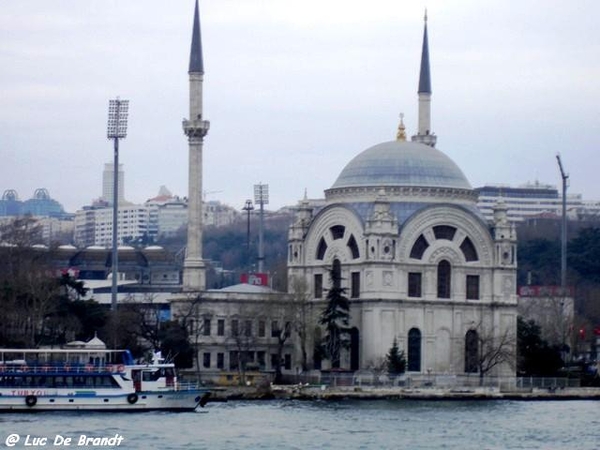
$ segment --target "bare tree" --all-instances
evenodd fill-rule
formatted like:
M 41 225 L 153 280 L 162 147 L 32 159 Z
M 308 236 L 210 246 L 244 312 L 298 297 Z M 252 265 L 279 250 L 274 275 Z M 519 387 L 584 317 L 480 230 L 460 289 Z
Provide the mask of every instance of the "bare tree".
M 289 300 L 291 308 L 291 313 L 293 330 L 297 333 L 299 347 L 301 354 L 301 367 L 303 371 L 308 370 L 308 356 L 310 341 L 316 325 L 316 320 L 310 299 L 310 293 L 308 285 L 305 278 L 292 277 L 291 282 L 291 296 Z
M 254 362 L 254 353 L 256 349 L 257 341 L 257 334 L 254 329 L 255 318 L 260 317 L 260 309 L 259 305 L 249 304 L 240 304 L 236 314 L 231 315 L 230 341 L 236 350 L 237 361 L 233 355 L 234 360 L 230 361 L 230 365 L 237 366 L 239 376 L 240 384 L 246 384 L 246 372 L 249 364 Z
M 48 250 L 34 246 L 41 242 L 41 228 L 35 219 L 30 216 L 16 218 L 0 227 L 0 237 L 2 245 L 0 249 L 0 305 L 3 310 L 4 321 L 0 330 L 0 338 L 6 342 L 17 343 L 28 346 L 35 346 L 42 337 L 45 326 L 44 321 L 57 309 L 61 288 L 59 277 L 53 274 L 48 263 Z
M 206 340 L 206 335 L 211 335 L 210 330 L 206 329 L 206 323 L 212 321 L 213 313 L 202 309 L 203 300 L 200 294 L 187 294 L 186 299 L 178 302 L 178 307 L 173 318 L 181 323 L 188 331 L 188 335 L 194 349 L 194 361 L 196 376 L 199 382 L 201 375 L 201 371 L 199 353 L 201 345 Z
M 496 367 L 503 364 L 507 364 L 513 367 L 516 360 L 516 330 L 511 327 L 507 327 L 503 330 L 499 330 L 497 327 L 484 325 L 482 320 L 479 324 L 467 332 L 465 344 L 465 372 L 478 372 L 481 385 L 486 374 Z
M 143 295 L 141 299 L 128 295 L 120 305 L 118 310 L 123 327 L 126 332 L 136 337 L 147 350 L 155 350 L 160 348 L 160 336 L 161 326 L 163 321 L 161 317 L 161 306 L 156 301 L 156 295 L 147 293 Z
M 564 353 L 565 346 L 571 347 L 572 342 L 570 331 L 574 329 L 574 303 L 573 298 L 569 296 L 553 295 L 549 294 L 545 295 L 526 297 L 522 297 L 518 305 L 519 315 L 526 319 L 535 321 L 541 327 L 541 337 L 551 345 L 560 346 Z

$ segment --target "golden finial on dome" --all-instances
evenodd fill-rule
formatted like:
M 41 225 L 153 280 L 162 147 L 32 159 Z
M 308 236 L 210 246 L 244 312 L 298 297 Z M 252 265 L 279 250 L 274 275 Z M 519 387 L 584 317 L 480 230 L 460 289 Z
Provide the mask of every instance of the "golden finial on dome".
M 400 123 L 398 127 L 397 135 L 396 137 L 398 141 L 406 141 L 406 129 L 404 124 L 403 121 L 404 114 L 400 112 L 399 118 L 400 116 Z

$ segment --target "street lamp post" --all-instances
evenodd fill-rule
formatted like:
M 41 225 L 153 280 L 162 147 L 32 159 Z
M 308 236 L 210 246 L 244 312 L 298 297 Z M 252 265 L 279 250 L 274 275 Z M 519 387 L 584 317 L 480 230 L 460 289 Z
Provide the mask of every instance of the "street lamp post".
M 566 208 L 567 187 L 568 183 L 569 175 L 565 173 L 559 153 L 556 155 L 562 180 L 562 207 L 561 242 L 561 285 L 562 309 L 562 342 L 564 358 L 566 360 L 567 356 L 566 345 L 566 338 L 565 309 L 567 293 L 567 284 L 566 280 L 567 272 L 567 231 Z
M 253 209 L 254 211 L 254 207 L 252 201 L 252 200 L 248 199 L 247 201 L 246 199 L 245 206 L 241 209 L 247 212 L 247 264 L 250 265 L 250 214 Z
M 118 96 L 115 100 L 109 100 L 109 110 L 107 130 L 107 138 L 113 140 L 114 144 L 113 188 L 113 209 L 112 220 L 113 224 L 112 233 L 112 277 L 111 300 L 111 311 L 117 310 L 117 291 L 118 269 L 118 245 L 117 241 L 118 237 L 118 195 L 119 139 L 125 139 L 127 132 L 128 104 L 129 100 L 120 100 Z
M 258 268 L 258 273 L 263 273 L 264 267 L 264 252 L 263 241 L 264 219 L 264 205 L 269 203 L 269 188 L 267 184 L 261 183 L 254 185 L 254 202 L 260 205 L 259 226 L 259 245 Z
M 569 175 L 565 173 L 561 160 L 560 155 L 556 154 L 557 159 L 562 180 L 562 210 L 561 241 L 561 288 L 565 296 L 566 284 L 566 270 L 567 262 L 566 258 L 567 254 L 566 250 L 567 244 L 567 232 L 566 209 L 566 205 L 567 187 Z

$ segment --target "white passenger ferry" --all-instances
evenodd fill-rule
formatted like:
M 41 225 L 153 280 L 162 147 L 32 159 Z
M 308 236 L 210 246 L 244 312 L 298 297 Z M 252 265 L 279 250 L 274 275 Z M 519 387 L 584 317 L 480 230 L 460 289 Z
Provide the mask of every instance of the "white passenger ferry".
M 100 339 L 95 338 L 88 342 L 73 342 L 60 349 L 0 349 L 0 411 L 52 411 L 63 410 L 129 411 L 167 410 L 172 411 L 194 411 L 198 405 L 204 406 L 210 395 L 210 390 L 178 382 L 174 364 L 165 362 L 155 356 L 152 363 L 144 364 L 136 363 L 128 350 L 109 350 Z

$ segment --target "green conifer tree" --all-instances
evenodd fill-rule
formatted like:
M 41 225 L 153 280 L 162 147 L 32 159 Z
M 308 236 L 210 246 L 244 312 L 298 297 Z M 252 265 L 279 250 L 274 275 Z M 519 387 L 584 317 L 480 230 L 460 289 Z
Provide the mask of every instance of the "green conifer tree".
M 386 356 L 386 362 L 388 373 L 393 374 L 401 374 L 405 372 L 406 364 L 406 359 L 404 355 L 404 352 L 399 349 L 396 337 L 394 337 L 393 341 L 392 346 L 389 350 Z
M 331 362 L 332 368 L 340 368 L 340 362 L 341 350 L 349 346 L 349 341 L 348 337 L 349 329 L 349 310 L 350 306 L 349 301 L 345 294 L 346 289 L 341 287 L 341 269 L 339 260 L 334 260 L 333 267 L 329 270 L 331 285 L 327 295 L 327 304 L 320 317 L 320 324 L 325 326 L 325 334 L 323 342 L 323 347 L 324 353 Z

